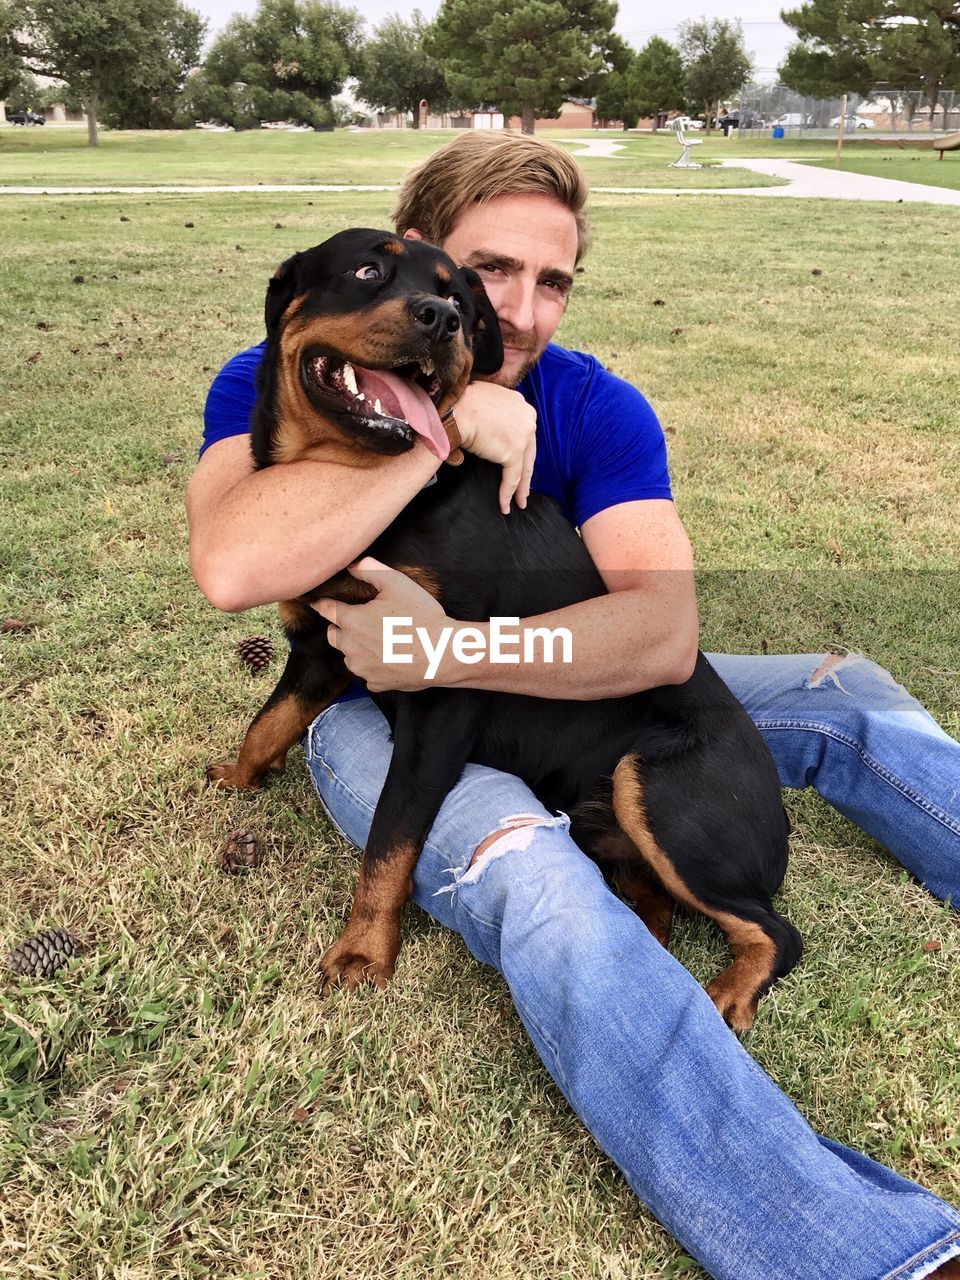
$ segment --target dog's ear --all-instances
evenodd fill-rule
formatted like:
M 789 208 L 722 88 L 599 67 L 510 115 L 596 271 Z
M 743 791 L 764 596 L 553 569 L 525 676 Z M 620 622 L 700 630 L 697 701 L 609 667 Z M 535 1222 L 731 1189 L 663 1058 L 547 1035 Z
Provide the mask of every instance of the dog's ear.
M 273 336 L 283 314 L 295 296 L 296 266 L 300 256 L 299 252 L 283 262 L 271 278 L 266 295 L 264 316 L 268 337 Z
M 474 305 L 474 317 L 472 337 L 473 369 L 474 374 L 490 375 L 498 371 L 503 363 L 503 345 L 497 316 L 478 274 L 469 267 L 461 267 L 460 270 L 472 294 Z

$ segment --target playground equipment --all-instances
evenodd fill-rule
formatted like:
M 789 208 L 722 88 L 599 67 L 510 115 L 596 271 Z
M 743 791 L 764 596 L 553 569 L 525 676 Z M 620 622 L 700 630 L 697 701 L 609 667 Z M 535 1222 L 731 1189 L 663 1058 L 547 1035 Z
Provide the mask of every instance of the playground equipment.
M 699 138 L 690 138 L 686 136 L 682 119 L 678 117 L 672 122 L 677 141 L 681 148 L 681 154 L 679 159 L 667 166 L 683 169 L 700 169 L 701 165 L 690 160 L 690 148 L 695 145 L 701 145 L 703 140 Z
M 960 132 L 957 132 L 932 140 L 931 144 L 933 148 L 939 151 L 939 159 L 942 160 L 944 151 L 960 150 Z

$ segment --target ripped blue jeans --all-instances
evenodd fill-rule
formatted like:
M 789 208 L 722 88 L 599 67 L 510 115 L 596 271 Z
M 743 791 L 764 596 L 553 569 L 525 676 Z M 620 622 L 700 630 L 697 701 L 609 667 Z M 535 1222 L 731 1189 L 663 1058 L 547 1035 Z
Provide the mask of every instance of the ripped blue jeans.
M 960 1213 L 926 1191 L 860 1154 L 817 1135 L 729 1032 L 701 987 L 614 894 L 569 836 L 565 816 L 548 814 L 521 780 L 471 763 L 444 803 L 415 869 L 413 896 L 418 905 L 463 937 L 472 954 L 504 975 L 521 1020 L 554 1081 L 603 1150 L 620 1167 L 635 1193 L 715 1280 L 920 1280 L 960 1251 Z M 938 896 L 960 901 L 960 748 L 882 668 L 854 655 L 823 671 L 823 656 L 709 657 L 760 726 L 787 787 L 814 786 L 836 807 L 883 843 Z M 342 835 L 363 848 L 392 751 L 386 721 L 369 698 L 335 704 L 314 721 L 306 742 L 309 767 L 324 806 Z M 503 831 L 474 862 L 476 846 Z

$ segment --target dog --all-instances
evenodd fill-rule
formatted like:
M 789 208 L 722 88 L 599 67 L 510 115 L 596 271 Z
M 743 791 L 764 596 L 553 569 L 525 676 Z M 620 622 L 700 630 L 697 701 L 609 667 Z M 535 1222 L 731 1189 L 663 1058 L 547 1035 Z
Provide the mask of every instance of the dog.
M 665 946 L 676 904 L 703 912 L 725 931 L 734 959 L 706 988 L 723 1017 L 736 1032 L 750 1028 L 760 997 L 799 961 L 800 935 L 771 905 L 786 871 L 789 829 L 775 767 L 757 728 L 700 653 L 689 681 L 617 698 L 575 701 L 446 688 L 373 694 L 392 726 L 395 749 L 361 864 L 351 915 L 342 935 L 322 956 L 323 990 L 389 981 L 398 958 L 400 913 L 409 896 L 413 868 L 443 800 L 469 760 L 522 777 L 546 807 L 570 814 L 572 836 Z M 269 283 L 265 307 L 267 338 L 251 423 L 251 444 L 257 468 L 308 457 L 360 469 L 413 447 L 418 439 L 446 462 L 367 552 L 412 577 L 441 603 L 447 615 L 468 622 L 537 615 L 606 593 L 604 583 L 577 534 L 552 499 L 536 494 L 505 518 L 498 508 L 500 468 L 459 450 L 452 410 L 471 377 L 496 372 L 503 356 L 496 316 L 475 272 L 457 266 L 439 248 L 379 230 L 348 230 L 284 262 Z M 344 572 L 278 609 L 291 647 L 282 678 L 248 729 L 237 761 L 209 766 L 208 779 L 219 786 L 256 787 L 268 771 L 283 770 L 288 750 L 353 679 L 311 602 L 323 596 L 354 604 L 374 598 L 375 589 Z

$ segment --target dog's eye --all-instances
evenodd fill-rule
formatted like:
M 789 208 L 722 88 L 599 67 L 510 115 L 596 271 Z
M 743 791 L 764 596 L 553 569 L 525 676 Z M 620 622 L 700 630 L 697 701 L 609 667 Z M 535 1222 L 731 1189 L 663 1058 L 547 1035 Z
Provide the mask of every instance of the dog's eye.
M 372 263 L 360 265 L 355 272 L 356 278 L 363 280 L 377 280 L 382 278 L 382 273 L 380 267 Z

